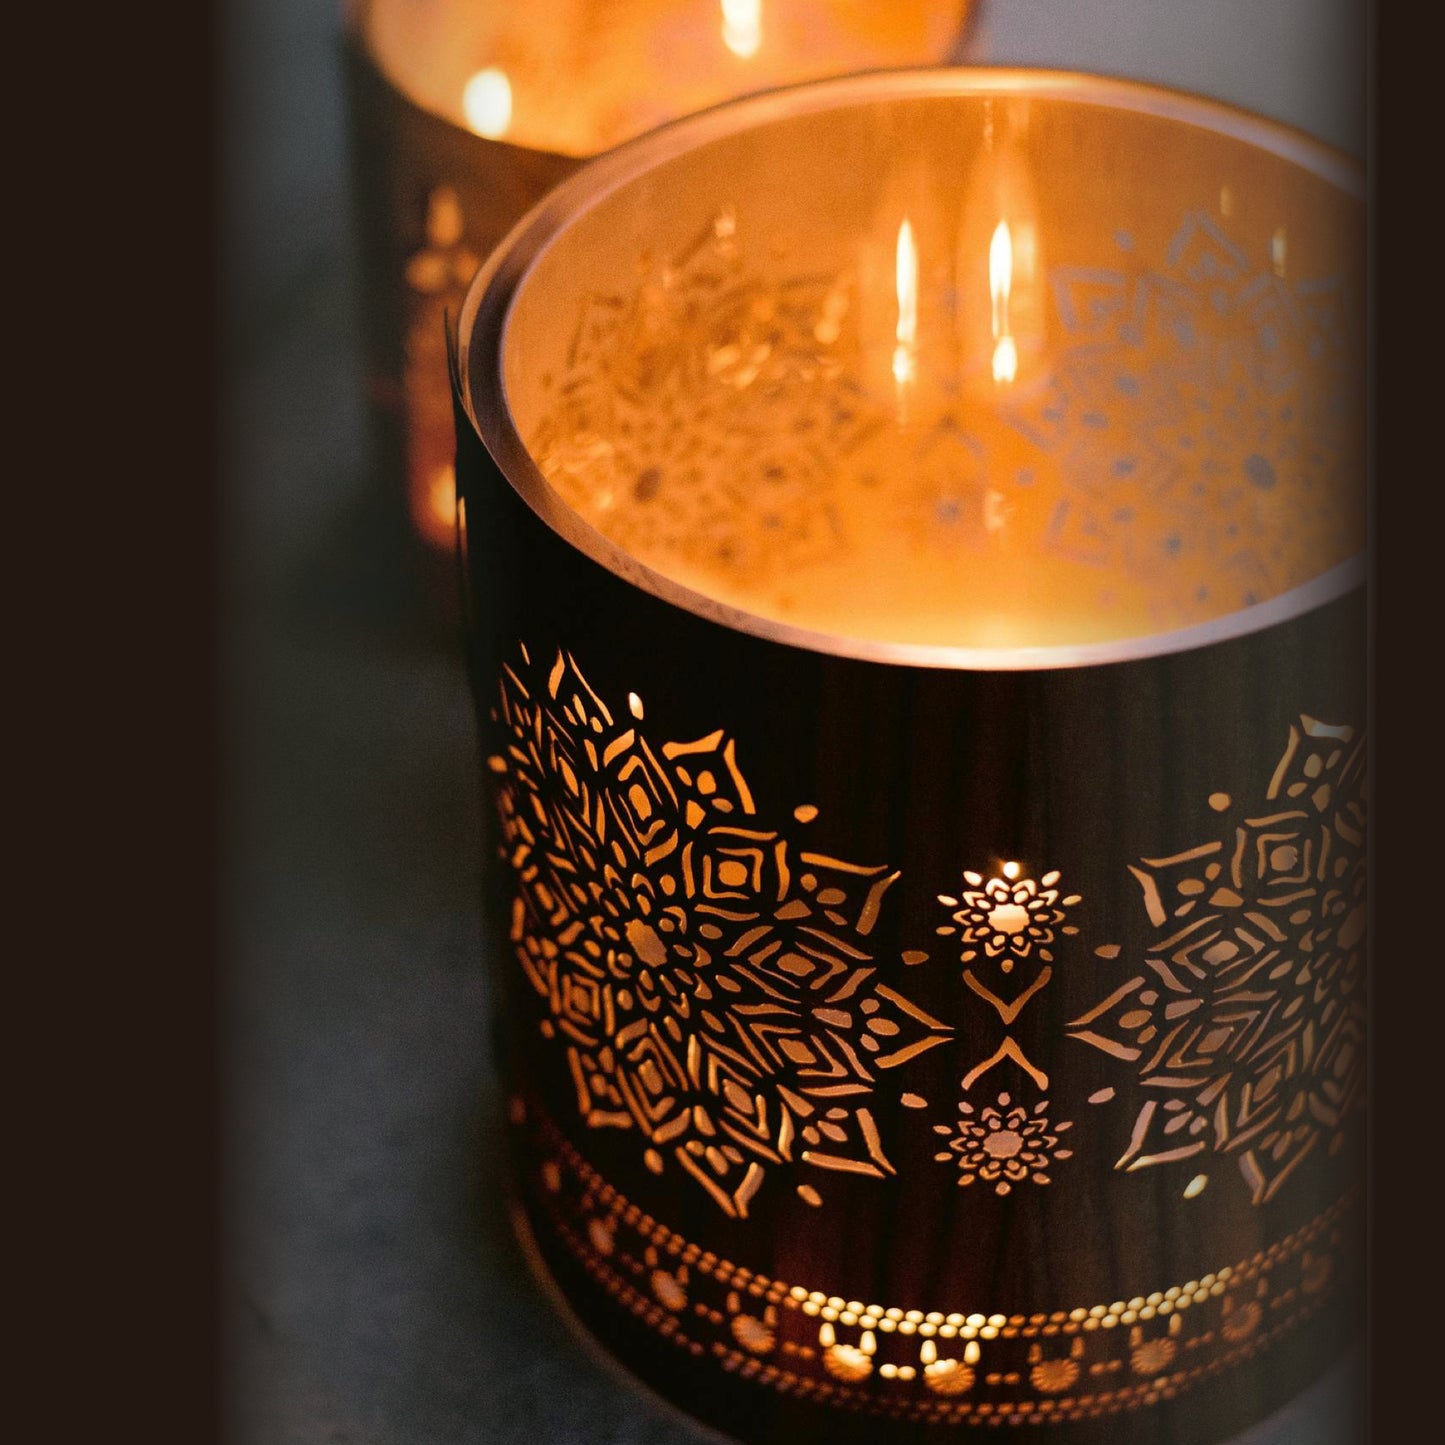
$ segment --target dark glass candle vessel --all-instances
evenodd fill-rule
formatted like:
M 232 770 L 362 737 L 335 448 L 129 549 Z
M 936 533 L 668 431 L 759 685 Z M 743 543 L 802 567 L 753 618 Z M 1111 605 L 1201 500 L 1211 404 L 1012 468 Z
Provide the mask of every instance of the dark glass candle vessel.
M 489 825 L 488 913 L 521 1208 L 535 1249 L 579 1316 L 638 1377 L 740 1440 L 932 1440 L 998 1426 L 1056 1441 L 1214 1442 L 1267 1415 L 1325 1369 L 1349 1343 L 1359 1316 L 1366 875 L 1362 183 L 1351 163 L 1299 134 L 1219 105 L 1138 85 L 1061 74 L 938 70 L 824 82 L 729 105 L 653 133 L 580 170 L 519 224 L 468 292 L 454 354 L 464 583 Z

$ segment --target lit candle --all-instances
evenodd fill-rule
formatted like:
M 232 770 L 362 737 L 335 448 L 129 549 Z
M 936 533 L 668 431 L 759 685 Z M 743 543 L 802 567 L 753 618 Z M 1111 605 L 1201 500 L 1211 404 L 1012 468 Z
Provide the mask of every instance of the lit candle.
M 459 321 L 458 441 L 471 662 L 495 847 L 487 953 L 505 971 L 506 1080 L 520 1194 L 534 1240 L 583 1320 L 643 1378 L 714 1425 L 754 1441 L 959 1439 L 1002 1421 L 1012 1440 L 1222 1440 L 1262 1419 L 1334 1359 L 1359 1308 L 1367 912 L 1363 403 L 1363 177 L 1305 137 L 1202 101 L 1095 77 L 961 70 L 853 77 L 721 107 L 620 148 L 575 175 L 474 281 Z

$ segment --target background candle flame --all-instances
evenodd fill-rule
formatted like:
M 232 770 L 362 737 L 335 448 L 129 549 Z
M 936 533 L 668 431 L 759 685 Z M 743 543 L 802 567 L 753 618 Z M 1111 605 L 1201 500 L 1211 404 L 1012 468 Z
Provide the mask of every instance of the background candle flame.
M 897 241 L 895 270 L 898 311 L 893 367 L 894 379 L 901 385 L 914 376 L 917 320 L 918 261 L 911 223 L 905 216 L 900 226 Z
M 761 0 L 721 0 L 722 17 L 722 37 L 727 48 L 736 56 L 745 59 L 756 56 L 761 44 Z
M 471 129 L 484 138 L 497 139 L 505 135 L 511 124 L 513 104 L 511 83 L 505 71 L 494 66 L 476 72 L 467 82 L 463 91 L 462 103 L 467 122 Z

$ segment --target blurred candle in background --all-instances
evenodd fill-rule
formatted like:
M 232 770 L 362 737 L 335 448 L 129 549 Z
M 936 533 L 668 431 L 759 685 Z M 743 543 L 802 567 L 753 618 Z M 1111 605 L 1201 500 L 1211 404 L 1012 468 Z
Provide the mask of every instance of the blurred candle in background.
M 444 314 L 456 311 L 465 287 L 483 258 L 529 207 L 583 160 L 657 125 L 735 96 L 833 74 L 938 63 L 954 57 L 962 39 L 969 0 L 610 0 L 531 0 L 524 6 L 493 0 L 352 0 L 345 12 L 353 170 L 364 294 L 368 382 L 382 482 L 405 499 L 410 529 L 436 551 L 451 552 L 454 532 L 454 444 L 444 341 Z M 908 369 L 915 343 L 897 318 L 895 368 Z M 888 258 L 906 243 L 894 218 Z

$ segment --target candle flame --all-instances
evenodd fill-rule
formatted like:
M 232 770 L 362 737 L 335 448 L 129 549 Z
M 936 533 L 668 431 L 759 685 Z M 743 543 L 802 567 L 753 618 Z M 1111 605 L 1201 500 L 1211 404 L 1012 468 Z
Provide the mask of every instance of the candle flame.
M 911 223 L 905 216 L 899 229 L 896 251 L 896 290 L 898 310 L 893 368 L 894 378 L 900 385 L 912 379 L 915 369 L 918 280 L 918 261 Z
M 756 56 L 761 44 L 761 0 L 721 0 L 722 17 L 722 36 L 724 43 L 733 54 L 744 60 Z
M 513 101 L 511 84 L 505 71 L 493 66 L 476 72 L 465 84 L 462 100 L 463 110 L 470 128 L 484 138 L 498 139 L 505 135 L 511 125 Z
M 989 283 L 992 312 L 992 331 L 995 343 L 992 361 L 992 372 L 995 383 L 1013 382 L 1017 373 L 1017 346 L 1009 330 L 1008 308 L 1013 272 L 1013 251 L 1011 233 L 1007 222 L 1001 219 L 993 233 L 989 249 Z

